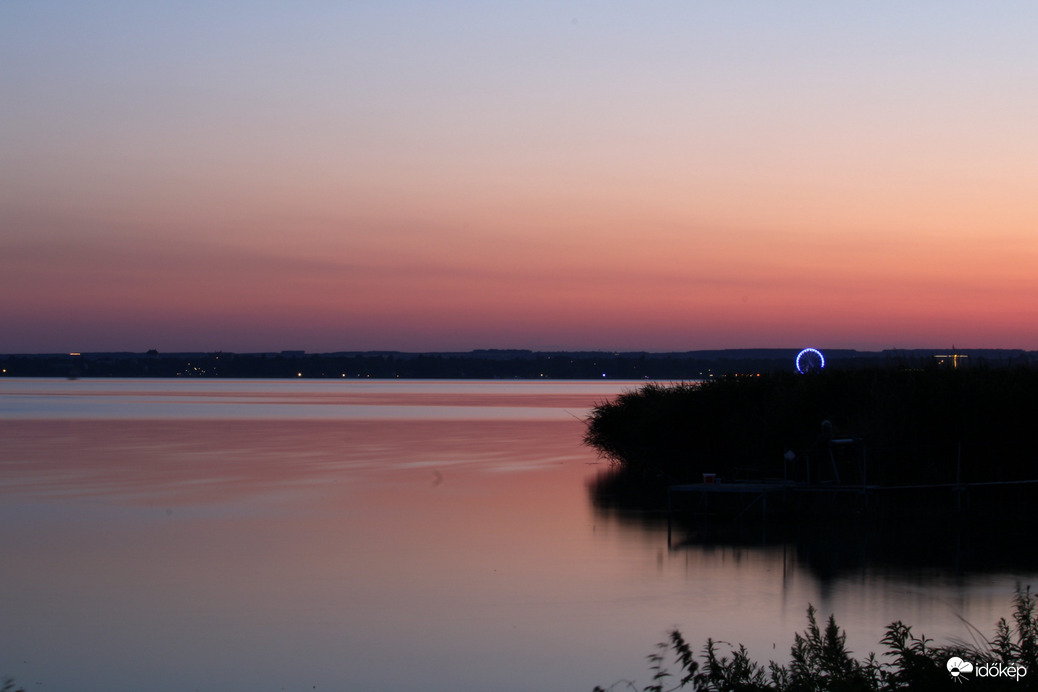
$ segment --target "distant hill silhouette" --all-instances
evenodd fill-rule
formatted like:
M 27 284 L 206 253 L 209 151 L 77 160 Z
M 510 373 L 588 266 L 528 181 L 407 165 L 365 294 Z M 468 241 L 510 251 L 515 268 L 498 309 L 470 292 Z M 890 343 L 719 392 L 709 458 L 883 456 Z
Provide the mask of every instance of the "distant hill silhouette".
M 723 375 L 791 371 L 799 348 L 703 350 L 679 352 L 538 351 L 504 349 L 420 353 L 389 351 L 342 352 L 311 354 L 300 351 L 260 353 L 162 353 L 152 350 L 145 353 L 118 352 L 71 354 L 0 354 L 0 375 L 10 377 L 113 377 L 342 378 L 487 379 L 551 379 L 696 380 Z M 950 355 L 950 349 L 885 350 L 876 352 L 836 349 L 824 351 L 827 368 L 843 369 L 895 364 L 904 366 L 932 364 L 937 356 Z M 1015 349 L 969 349 L 956 351 L 960 368 L 980 363 L 999 365 L 1027 365 L 1038 362 L 1038 352 Z

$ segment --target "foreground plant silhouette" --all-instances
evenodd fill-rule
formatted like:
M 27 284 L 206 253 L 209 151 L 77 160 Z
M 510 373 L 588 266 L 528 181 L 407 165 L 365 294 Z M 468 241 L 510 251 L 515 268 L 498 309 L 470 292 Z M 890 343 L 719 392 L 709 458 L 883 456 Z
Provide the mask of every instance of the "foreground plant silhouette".
M 960 657 L 977 667 L 986 664 L 1025 667 L 1028 674 L 1021 677 L 989 678 L 984 680 L 983 690 L 1022 690 L 1038 688 L 1038 603 L 1028 588 L 1015 592 L 1011 625 L 1004 617 L 998 622 L 992 641 L 971 645 L 962 643 L 932 648 L 930 638 L 912 635 L 911 628 L 898 621 L 890 624 L 880 642 L 886 650 L 879 658 L 872 652 L 862 661 L 857 661 L 846 647 L 846 635 L 830 614 L 824 628 L 819 626 L 814 606 L 808 605 L 806 630 L 795 635 L 788 666 L 771 661 L 765 666 L 752 660 L 746 648 L 708 639 L 703 651 L 701 663 L 680 631 L 673 629 L 648 657 L 652 681 L 641 689 L 632 680 L 620 680 L 607 687 L 596 686 L 593 692 L 616 692 L 620 690 L 639 692 L 672 692 L 683 689 L 717 692 L 889 692 L 907 690 L 947 690 L 956 680 L 946 667 L 950 658 Z M 726 645 L 728 654 L 719 653 L 718 645 Z

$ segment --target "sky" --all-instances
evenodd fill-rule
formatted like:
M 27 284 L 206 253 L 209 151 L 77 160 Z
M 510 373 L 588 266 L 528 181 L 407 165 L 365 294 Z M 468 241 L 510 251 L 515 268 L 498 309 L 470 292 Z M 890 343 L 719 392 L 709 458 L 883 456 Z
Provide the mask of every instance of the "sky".
M 896 348 L 1038 348 L 1038 2 L 600 1 L 95 2 L 10 0 L 0 3 L 0 353 L 88 351 L 466 350 L 485 348 L 652 351 L 763 347 Z

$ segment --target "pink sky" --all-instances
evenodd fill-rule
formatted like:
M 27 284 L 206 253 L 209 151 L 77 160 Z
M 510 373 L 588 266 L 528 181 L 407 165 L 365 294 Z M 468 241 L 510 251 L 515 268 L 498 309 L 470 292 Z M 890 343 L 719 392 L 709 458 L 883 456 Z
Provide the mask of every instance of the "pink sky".
M 271 9 L 232 4 L 167 12 L 134 4 L 93 7 L 61 2 L 0 6 L 0 94 L 0 353 L 124 350 L 466 350 L 476 348 L 667 350 L 736 347 L 1038 347 L 1038 156 L 1036 71 L 1038 10 L 1025 4 L 903 6 L 899 4 L 733 3 L 615 7 L 452 3 Z

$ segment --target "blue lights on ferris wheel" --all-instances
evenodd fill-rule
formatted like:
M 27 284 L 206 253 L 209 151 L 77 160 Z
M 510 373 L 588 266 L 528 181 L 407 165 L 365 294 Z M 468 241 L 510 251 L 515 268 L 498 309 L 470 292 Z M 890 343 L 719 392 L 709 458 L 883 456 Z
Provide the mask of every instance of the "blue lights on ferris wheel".
M 825 360 L 823 354 L 818 350 L 814 348 L 805 348 L 798 353 L 795 360 L 795 364 L 797 372 L 802 374 L 819 371 L 825 367 Z

